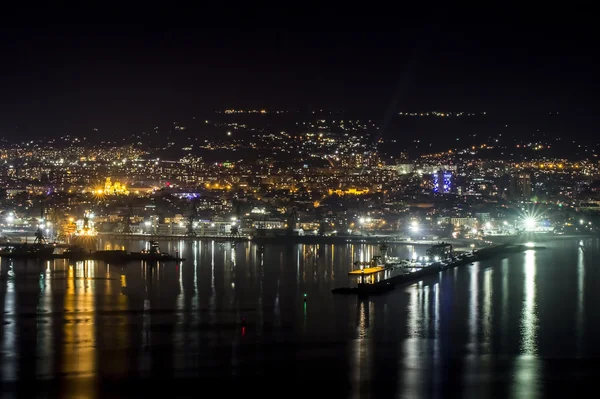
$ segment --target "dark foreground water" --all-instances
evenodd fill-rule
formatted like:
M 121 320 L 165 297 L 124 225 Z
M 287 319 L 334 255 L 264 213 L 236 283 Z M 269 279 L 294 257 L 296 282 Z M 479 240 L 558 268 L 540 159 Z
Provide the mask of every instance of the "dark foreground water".
M 330 289 L 349 284 L 352 259 L 369 258 L 378 248 L 364 245 L 258 246 L 248 243 L 233 245 L 207 241 L 163 243 L 163 250 L 179 251 L 187 260 L 179 264 L 146 265 L 139 262 L 124 267 L 96 262 L 49 262 L 1 260 L 0 267 L 0 357 L 0 391 L 4 396 L 35 397 L 109 397 L 241 395 L 278 397 L 303 395 L 339 397 L 506 397 L 526 398 L 545 397 L 594 388 L 600 379 L 600 241 L 588 238 L 580 250 L 577 239 L 547 243 L 545 250 L 529 251 L 440 273 L 436 276 L 370 300 L 359 300 L 354 296 L 333 296 Z M 415 247 L 390 246 L 389 254 L 408 258 Z M 102 248 L 123 244 L 133 251 L 144 243 L 100 242 Z

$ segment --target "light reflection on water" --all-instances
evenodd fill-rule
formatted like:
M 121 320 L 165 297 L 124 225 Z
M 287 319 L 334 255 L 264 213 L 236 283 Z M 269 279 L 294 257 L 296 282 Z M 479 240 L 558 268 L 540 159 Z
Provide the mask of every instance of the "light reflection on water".
M 425 365 L 422 360 L 422 351 L 426 348 L 428 341 L 424 335 L 425 323 L 426 321 L 424 315 L 425 310 L 423 298 L 424 298 L 424 291 L 422 283 L 411 285 L 408 289 L 409 300 L 407 320 L 407 338 L 403 341 L 401 357 L 404 360 L 399 378 L 402 382 L 402 397 L 422 397 L 423 376 L 422 375 Z
M 472 353 L 476 354 L 478 350 L 477 344 L 479 339 L 478 334 L 478 323 L 480 322 L 479 315 L 479 290 L 478 283 L 479 285 L 478 275 L 480 264 L 479 262 L 474 262 L 476 263 L 469 267 L 469 279 L 470 283 L 469 292 L 469 322 L 468 320 L 469 328 L 469 348 Z
M 6 285 L 3 310 L 4 310 L 5 319 L 2 336 L 3 340 L 2 349 L 2 374 L 9 381 L 16 379 L 16 373 L 18 353 L 15 353 L 17 329 L 17 317 L 16 310 L 17 308 L 15 287 L 14 266 L 11 261 L 8 266 L 8 271 L 6 281 Z
M 538 323 L 536 293 L 536 251 L 532 250 L 525 251 L 524 274 L 524 297 L 521 315 L 521 354 L 515 359 L 515 371 L 514 392 L 513 397 L 518 398 L 524 397 L 531 398 L 536 398 L 539 394 L 539 373 L 540 361 L 536 358 L 537 350 L 537 339 Z
M 538 326 L 536 296 L 536 264 L 535 251 L 529 249 L 525 254 L 524 273 L 525 275 L 524 298 L 521 317 L 521 350 L 524 355 L 535 355 L 537 352 L 537 332 Z
M 254 376 L 273 372 L 318 379 L 325 372 L 330 380 L 348 385 L 354 397 L 372 389 L 373 381 L 389 371 L 385 387 L 405 396 L 440 396 L 450 388 L 466 397 L 485 397 L 497 388 L 508 397 L 534 397 L 541 394 L 543 379 L 542 357 L 551 347 L 554 356 L 572 357 L 597 352 L 596 344 L 582 330 L 600 331 L 595 319 L 583 321 L 585 305 L 584 286 L 591 251 L 598 251 L 598 246 L 589 246 L 585 253 L 569 240 L 543 251 L 534 250 L 447 271 L 379 297 L 359 301 L 355 296 L 333 296 L 330 289 L 351 284 L 352 261 L 377 254 L 378 245 L 324 245 L 258 246 L 248 243 L 231 244 L 206 241 L 164 242 L 163 251 L 178 251 L 187 259 L 180 263 L 154 265 L 138 262 L 123 266 L 98 262 L 48 262 L 0 260 L 0 295 L 3 327 L 0 342 L 2 360 L 0 380 L 4 383 L 23 379 L 90 378 L 89 389 L 101 378 L 129 376 L 141 377 Z M 563 277 L 574 289 L 561 293 L 560 301 L 574 305 L 576 321 L 576 351 L 570 352 L 558 343 L 542 347 L 540 340 L 553 340 L 552 330 L 539 327 L 572 322 L 573 313 L 541 312 L 541 305 L 555 300 L 557 293 L 551 283 L 558 267 L 566 271 Z M 389 245 L 389 255 L 409 258 L 414 247 Z M 130 250 L 140 249 L 144 242 L 127 243 Z M 101 247 L 124 244 L 119 242 L 104 242 Z
M 582 350 L 583 343 L 584 323 L 585 313 L 584 308 L 585 286 L 585 264 L 584 253 L 585 249 L 580 248 L 578 252 L 577 267 L 577 273 L 578 277 L 577 282 L 577 301 L 576 318 L 577 326 L 576 324 L 577 344 L 577 356 L 579 357 L 583 356 L 583 348 Z

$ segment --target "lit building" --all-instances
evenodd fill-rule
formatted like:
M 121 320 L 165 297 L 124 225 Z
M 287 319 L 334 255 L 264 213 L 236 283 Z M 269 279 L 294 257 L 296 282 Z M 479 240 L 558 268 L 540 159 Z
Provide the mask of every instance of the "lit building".
M 84 218 L 76 221 L 75 223 L 76 227 L 75 236 L 96 236 L 97 232 L 95 228 L 94 218 L 94 214 L 86 211 Z
M 512 176 L 510 184 L 510 191 L 509 191 L 511 198 L 516 199 L 522 199 L 527 201 L 531 199 L 532 194 L 532 190 L 531 175 L 522 173 L 514 176 Z
M 441 170 L 433 173 L 433 191 L 436 193 L 450 193 L 452 184 L 452 173 L 447 171 Z

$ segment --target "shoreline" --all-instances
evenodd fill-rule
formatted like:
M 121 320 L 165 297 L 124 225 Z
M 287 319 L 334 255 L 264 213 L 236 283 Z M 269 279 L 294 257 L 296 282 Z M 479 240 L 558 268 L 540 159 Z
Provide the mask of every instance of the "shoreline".
M 98 233 L 98 237 L 103 237 L 119 239 L 158 240 L 170 241 L 189 240 L 206 240 L 240 242 L 250 241 L 259 244 L 334 244 L 355 243 L 384 244 L 427 245 L 433 245 L 443 242 L 458 246 L 473 243 L 477 244 L 486 241 L 490 241 L 495 245 L 499 245 L 517 241 L 522 242 L 544 242 L 556 240 L 598 237 L 594 235 L 557 235 L 549 233 L 531 233 L 522 235 L 502 236 L 486 236 L 484 241 L 469 239 L 455 239 L 450 237 L 440 238 L 433 240 L 413 240 L 403 237 L 390 235 L 354 236 L 315 236 L 311 235 L 295 236 L 254 237 L 242 236 L 218 236 L 200 235 L 194 236 L 172 235 L 129 234 L 121 233 Z M 485 248 L 490 246 L 480 245 Z

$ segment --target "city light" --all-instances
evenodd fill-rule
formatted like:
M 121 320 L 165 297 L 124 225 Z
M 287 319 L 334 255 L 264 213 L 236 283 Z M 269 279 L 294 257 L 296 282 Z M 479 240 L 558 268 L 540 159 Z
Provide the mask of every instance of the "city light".
M 534 230 L 537 224 L 537 220 L 536 219 L 532 217 L 527 217 L 529 218 L 524 219 L 524 226 L 526 230 Z
M 521 227 L 526 231 L 538 231 L 540 228 L 540 222 L 542 219 L 542 215 L 538 212 L 534 210 L 523 211 L 520 223 Z

